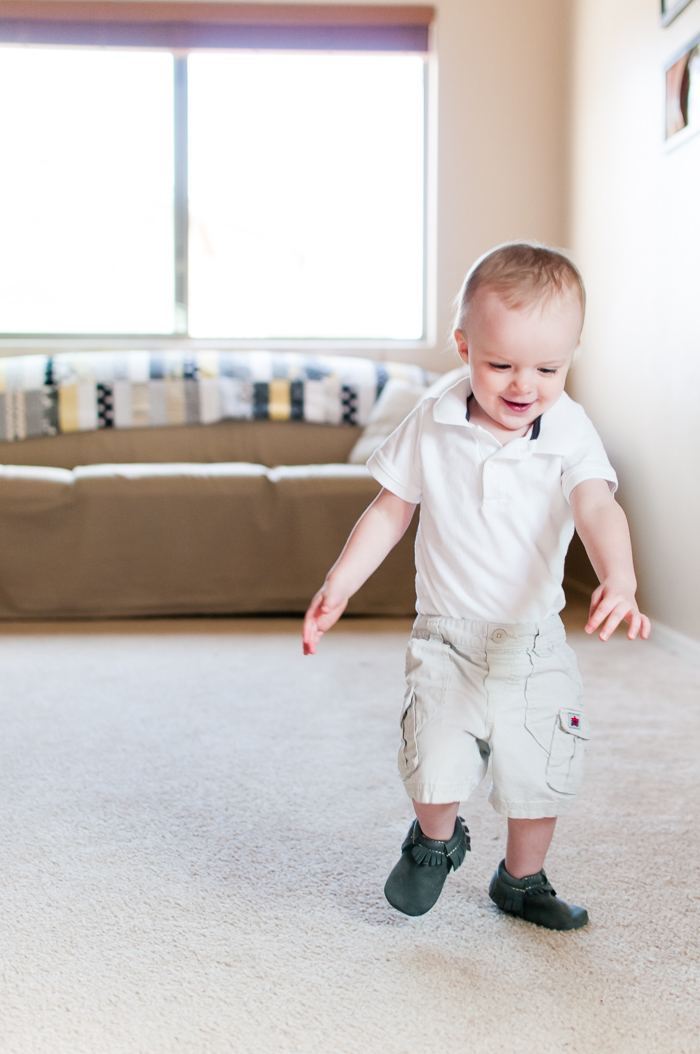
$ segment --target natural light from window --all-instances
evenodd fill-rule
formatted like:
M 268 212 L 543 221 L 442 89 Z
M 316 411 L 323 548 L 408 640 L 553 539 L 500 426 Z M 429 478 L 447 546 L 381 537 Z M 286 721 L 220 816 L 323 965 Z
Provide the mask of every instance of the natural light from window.
M 190 331 L 194 336 L 213 337 L 234 333 L 247 337 L 420 338 L 423 324 L 423 60 L 414 56 L 271 54 L 196 54 L 189 58 L 190 153 Z
M 4 150 L 0 171 L 0 332 L 137 333 L 172 332 L 174 323 L 173 236 L 173 59 L 169 53 L 5 47 L 0 49 L 0 139 Z
M 417 55 L 194 51 L 187 58 L 189 173 L 189 335 L 199 339 L 420 339 L 424 328 L 424 60 Z M 175 331 L 174 280 L 174 58 L 168 51 L 2 47 L 0 51 L 0 137 L 5 161 L 0 169 L 0 333 L 171 334 Z

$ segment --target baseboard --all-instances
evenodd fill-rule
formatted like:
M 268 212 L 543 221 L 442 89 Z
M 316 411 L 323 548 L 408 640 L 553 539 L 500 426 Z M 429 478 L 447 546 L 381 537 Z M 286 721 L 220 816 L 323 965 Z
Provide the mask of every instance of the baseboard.
M 700 666 L 700 642 L 681 633 L 655 620 L 652 620 L 651 642 L 689 663 Z M 592 591 L 591 586 L 567 576 L 564 581 L 565 588 L 573 593 L 589 599 Z
M 689 663 L 700 666 L 700 642 L 681 633 L 655 620 L 652 620 L 652 632 L 650 640 L 658 646 Z

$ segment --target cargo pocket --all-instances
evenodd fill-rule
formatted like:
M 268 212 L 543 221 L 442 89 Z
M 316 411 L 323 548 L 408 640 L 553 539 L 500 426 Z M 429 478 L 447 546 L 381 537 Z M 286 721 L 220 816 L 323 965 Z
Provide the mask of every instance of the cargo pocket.
M 562 793 L 573 794 L 578 790 L 583 776 L 583 757 L 589 735 L 588 721 L 584 713 L 578 710 L 563 709 L 557 714 L 546 773 L 547 784 L 554 790 Z
M 415 694 L 412 690 L 407 696 L 400 723 L 402 737 L 398 757 L 399 773 L 403 779 L 410 777 L 418 766 L 418 752 L 416 732 L 415 701 Z

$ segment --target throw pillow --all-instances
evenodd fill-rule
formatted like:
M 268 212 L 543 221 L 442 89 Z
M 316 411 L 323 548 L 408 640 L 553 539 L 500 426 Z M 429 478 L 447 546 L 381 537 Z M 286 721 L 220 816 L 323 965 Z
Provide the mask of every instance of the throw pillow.
M 424 387 L 399 379 L 389 379 L 369 416 L 366 426 L 349 454 L 348 464 L 364 464 L 374 452 L 414 408 L 427 391 Z

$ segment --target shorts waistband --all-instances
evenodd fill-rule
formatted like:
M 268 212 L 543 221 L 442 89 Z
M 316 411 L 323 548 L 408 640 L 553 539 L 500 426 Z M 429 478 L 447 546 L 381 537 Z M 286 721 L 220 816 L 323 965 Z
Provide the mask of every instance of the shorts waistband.
M 425 639 L 439 639 L 456 647 L 506 650 L 510 648 L 520 651 L 525 647 L 536 648 L 549 645 L 566 640 L 565 628 L 559 615 L 554 615 L 540 621 L 520 624 L 496 623 L 484 622 L 439 616 L 418 615 L 413 625 L 412 636 Z

